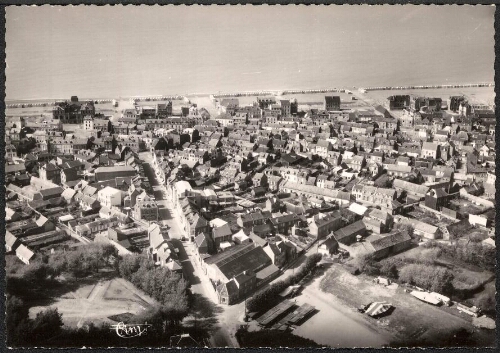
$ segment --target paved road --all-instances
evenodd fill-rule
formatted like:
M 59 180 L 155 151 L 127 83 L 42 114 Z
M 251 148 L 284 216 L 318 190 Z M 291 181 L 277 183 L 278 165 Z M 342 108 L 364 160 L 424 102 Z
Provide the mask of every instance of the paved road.
M 199 261 L 196 256 L 194 243 L 181 241 L 182 237 L 189 239 L 170 200 L 167 199 L 167 193 L 165 185 L 159 184 L 156 178 L 155 172 L 152 166 L 152 158 L 150 152 L 144 152 L 140 154 L 140 158 L 146 162 L 143 165 L 145 173 L 151 184 L 156 201 L 159 206 L 160 222 L 169 227 L 169 237 L 174 245 L 179 251 L 178 256 L 183 268 L 183 276 L 191 283 L 191 291 L 202 296 L 201 301 L 206 298 L 214 304 L 218 303 L 216 294 L 208 277 L 204 274 Z M 238 347 L 234 334 L 229 332 L 226 308 L 216 305 L 220 312 L 215 314 L 217 319 L 219 328 L 213 332 L 210 338 L 211 347 Z M 232 326 L 236 326 L 236 322 Z

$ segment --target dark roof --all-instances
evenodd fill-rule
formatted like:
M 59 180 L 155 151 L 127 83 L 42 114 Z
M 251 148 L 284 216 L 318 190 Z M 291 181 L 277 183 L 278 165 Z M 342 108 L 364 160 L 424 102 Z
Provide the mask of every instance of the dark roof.
M 337 241 L 351 236 L 358 232 L 359 232 L 365 229 L 365 225 L 363 221 L 359 220 L 349 225 L 334 232 L 335 237 Z
M 227 258 L 223 261 L 219 261 L 216 265 L 220 270 L 228 279 L 240 274 L 245 271 L 257 271 L 270 264 L 271 260 L 268 256 L 260 246 L 253 248 L 248 248 L 242 251 L 235 253 L 232 257 Z
M 340 101 L 340 96 L 325 96 L 325 100 L 326 104 L 335 104 L 340 105 L 341 99 Z
M 371 245 L 374 247 L 375 251 L 377 251 L 385 249 L 401 243 L 403 242 L 410 241 L 411 237 L 407 234 L 405 233 L 398 232 L 391 234 L 379 239 L 374 240 L 370 241 Z
M 43 196 L 61 195 L 63 191 L 64 190 L 60 187 L 54 187 L 56 188 L 43 189 L 38 192 Z

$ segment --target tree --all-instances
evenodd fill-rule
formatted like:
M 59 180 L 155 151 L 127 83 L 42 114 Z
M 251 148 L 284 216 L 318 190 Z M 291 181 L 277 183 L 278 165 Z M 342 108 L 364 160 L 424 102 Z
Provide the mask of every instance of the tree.
M 388 278 L 397 279 L 398 277 L 398 268 L 395 262 L 391 261 L 383 261 L 380 268 L 380 273 L 383 275 L 387 276 Z
M 402 222 L 403 223 L 397 223 L 395 228 L 403 234 L 410 236 L 410 238 L 414 239 L 415 235 L 414 232 L 414 228 L 411 224 Z
M 36 131 L 35 130 L 29 127 L 22 127 L 20 131 L 20 139 L 25 139 L 27 134 L 32 134 Z
M 44 311 L 38 313 L 33 321 L 32 328 L 32 333 L 34 337 L 35 341 L 42 342 L 46 340 L 59 334 L 63 325 L 62 316 L 58 311 L 57 308 L 51 308 Z
M 29 153 L 32 149 L 36 147 L 36 141 L 34 138 L 30 137 L 31 138 L 24 138 L 22 139 L 17 147 L 17 152 L 18 156 L 20 156 Z
M 50 272 L 50 268 L 46 264 L 39 262 L 35 262 L 25 267 L 21 274 L 23 279 L 27 282 L 32 285 L 38 285 L 42 283 L 42 282 L 46 280 Z
M 29 318 L 29 310 L 22 300 L 8 293 L 6 303 L 6 322 L 7 346 L 17 346 L 24 343 L 29 336 L 31 329 Z
M 95 139 L 93 136 L 91 137 L 87 140 L 86 148 L 87 150 L 91 150 L 94 145 L 94 141 Z

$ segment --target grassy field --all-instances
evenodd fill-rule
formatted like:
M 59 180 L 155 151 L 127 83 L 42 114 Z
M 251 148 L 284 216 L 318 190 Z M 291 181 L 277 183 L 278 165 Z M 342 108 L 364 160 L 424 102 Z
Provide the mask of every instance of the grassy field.
M 393 343 L 397 345 L 406 344 L 418 344 L 418 342 L 432 342 L 436 345 L 440 345 L 441 340 L 453 333 L 463 330 L 475 335 L 470 317 L 459 313 L 455 306 L 449 307 L 436 307 L 420 301 L 404 292 L 402 288 L 394 286 L 386 287 L 372 283 L 371 277 L 363 275 L 353 276 L 339 265 L 334 265 L 325 275 L 320 286 L 323 291 L 333 294 L 350 307 L 354 309 L 362 305 L 376 301 L 389 301 L 396 309 L 388 316 L 378 319 L 369 318 L 368 316 L 361 314 L 368 322 L 379 327 L 384 327 L 395 335 L 396 339 Z M 488 346 L 494 344 L 494 333 L 480 332 L 481 345 Z
M 88 280 L 82 281 L 81 285 L 70 291 L 66 291 L 49 299 L 45 298 L 39 303 L 34 302 L 30 310 L 30 317 L 34 317 L 37 313 L 50 307 L 55 307 L 62 314 L 64 325 L 71 327 L 79 327 L 86 322 L 92 322 L 96 325 L 103 322 L 110 322 L 114 321 L 109 317 L 118 317 L 123 314 L 132 315 L 138 314 L 159 304 L 155 300 L 149 297 L 136 288 L 130 283 L 120 278 L 115 278 L 101 279 L 96 278 Z

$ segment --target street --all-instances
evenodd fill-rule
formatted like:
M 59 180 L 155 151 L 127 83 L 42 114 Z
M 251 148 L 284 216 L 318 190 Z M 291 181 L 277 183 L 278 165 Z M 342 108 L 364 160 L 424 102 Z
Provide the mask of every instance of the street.
M 165 185 L 160 185 L 156 178 L 155 172 L 152 166 L 152 157 L 150 152 L 142 152 L 139 157 L 145 162 L 143 165 L 145 174 L 149 179 L 157 203 L 159 207 L 159 222 L 163 225 L 168 226 L 168 235 L 173 245 L 179 250 L 178 257 L 182 265 L 184 277 L 191 285 L 191 291 L 195 296 L 195 300 L 199 303 L 194 303 L 194 307 L 204 306 L 203 310 L 196 310 L 204 313 L 206 319 L 214 319 L 216 326 L 214 331 L 212 327 L 210 341 L 212 347 L 238 347 L 238 343 L 234 337 L 234 333 L 229 334 L 229 328 L 237 327 L 238 323 L 232 321 L 237 318 L 231 319 L 235 307 L 230 307 L 232 310 L 227 314 L 228 307 L 217 306 L 218 301 L 215 291 L 207 276 L 203 273 L 199 259 L 196 258 L 195 244 L 188 241 L 181 241 L 182 237 L 188 240 L 188 236 L 181 225 L 179 218 L 174 209 L 171 201 L 167 199 L 167 191 Z M 202 321 L 205 317 L 200 317 L 200 312 L 193 313 L 198 321 Z

